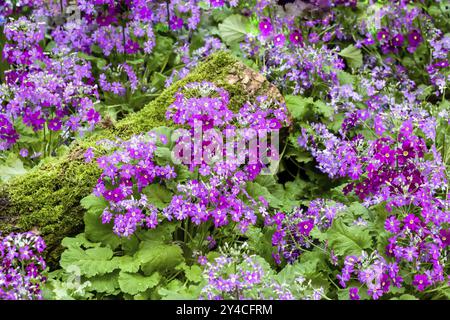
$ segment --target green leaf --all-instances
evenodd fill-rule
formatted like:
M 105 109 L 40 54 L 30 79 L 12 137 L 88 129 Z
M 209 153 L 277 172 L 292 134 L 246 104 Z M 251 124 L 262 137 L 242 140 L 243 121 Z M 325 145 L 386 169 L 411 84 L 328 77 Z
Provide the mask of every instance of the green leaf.
M 450 6 L 448 2 L 449 1 L 440 1 L 439 6 L 440 6 L 440 10 L 448 15 L 450 15 Z
M 121 290 L 126 293 L 133 295 L 143 292 L 154 287 L 158 284 L 161 279 L 160 274 L 156 272 L 149 276 L 145 276 L 138 274 L 132 274 L 125 272 L 121 272 L 119 275 L 118 282 Z
M 126 63 L 132 65 L 138 65 L 143 63 L 146 61 L 142 58 L 138 58 L 140 59 L 131 60 L 127 60 Z
M 104 293 L 112 295 L 116 292 L 119 287 L 118 278 L 119 273 L 117 272 L 113 272 L 115 273 L 110 273 L 93 277 L 87 279 L 91 284 L 89 288 L 89 291 L 95 291 L 99 293 Z
M 82 199 L 80 202 L 83 208 L 90 211 L 103 213 L 103 211 L 106 207 L 108 203 L 106 200 L 101 197 L 98 197 L 92 194 L 91 194 Z
M 0 180 L 5 181 L 6 181 L 13 177 L 25 174 L 28 171 L 23 167 L 23 162 L 18 158 L 14 158 L 12 159 L 8 159 L 6 163 L 4 165 L 0 165 Z
M 333 223 L 327 234 L 330 248 L 334 250 L 336 254 L 342 256 L 354 254 L 355 255 L 360 255 L 363 250 L 371 247 L 372 241 L 370 236 L 369 231 L 359 227 L 353 226 L 350 227 L 345 225 L 341 219 L 336 219 Z
M 164 85 L 167 77 L 165 75 L 158 72 L 154 72 L 151 78 L 151 82 L 154 87 L 158 88 L 162 88 Z
M 241 15 L 235 14 L 226 18 L 222 23 L 218 25 L 219 34 L 222 39 L 226 44 L 231 45 L 239 42 L 244 40 L 245 36 L 250 32 L 251 26 L 249 20 L 245 17 Z
M 183 270 L 187 279 L 192 282 L 193 282 L 197 283 L 202 281 L 203 279 L 202 269 L 197 265 L 188 266 L 184 262 L 182 263 L 175 268 L 178 270 Z
M 355 46 L 351 44 L 344 49 L 340 52 L 338 54 L 343 57 L 344 57 L 348 64 L 351 68 L 358 68 L 362 66 L 363 60 L 362 54 L 360 49 L 356 48 Z
M 171 162 L 172 160 L 172 151 L 170 148 L 164 147 L 157 147 L 156 151 L 155 149 L 155 154 L 158 158 L 158 164 L 167 164 L 167 162 Z
M 368 220 L 372 218 L 370 211 L 360 203 L 358 202 L 354 202 L 350 204 L 346 210 L 347 214 L 345 215 L 346 221 L 353 221 L 360 217 L 365 218 L 363 219 Z
M 286 105 L 288 109 L 288 110 L 294 119 L 300 119 L 304 118 L 306 114 L 310 111 L 309 106 L 314 104 L 314 99 L 311 97 L 306 98 L 301 96 L 287 95 L 285 98 Z
M 296 277 L 302 276 L 308 278 L 317 273 L 319 269 L 323 269 L 324 261 L 326 260 L 326 256 L 323 252 L 319 251 L 312 251 L 308 252 L 304 252 L 308 255 L 306 257 L 302 257 L 301 261 L 298 261 L 293 264 L 288 264 L 277 274 L 276 279 L 281 283 L 285 283 L 289 284 L 295 282 Z
M 78 248 L 82 246 L 86 248 L 97 247 L 100 245 L 97 243 L 93 243 L 87 240 L 84 234 L 85 233 L 82 233 L 73 238 L 69 237 L 64 238 L 61 243 L 61 245 L 67 248 L 72 247 Z
M 346 289 L 339 289 L 337 290 L 338 300 L 350 300 L 349 293 L 349 288 L 344 288 Z
M 56 42 L 54 41 L 50 41 L 45 47 L 44 51 L 49 52 L 53 50 L 56 46 Z
M 144 189 L 143 192 L 147 195 L 148 201 L 156 206 L 157 208 L 162 209 L 166 207 L 170 202 L 172 198 L 173 194 L 164 186 L 159 184 L 152 184 Z
M 269 191 L 270 190 L 277 185 L 277 182 L 274 176 L 272 175 L 260 175 L 255 179 L 255 183 L 256 182 L 262 186 L 266 187 Z
M 199 297 L 203 286 L 202 284 L 198 285 L 184 286 L 179 280 L 175 279 L 167 284 L 166 286 L 158 290 L 158 294 L 161 295 L 163 300 L 197 300 Z
M 110 260 L 114 254 L 110 248 L 98 247 L 85 250 L 78 248 L 70 247 L 61 254 L 60 264 L 62 268 L 66 269 L 71 266 L 74 266 L 79 268 L 82 275 L 89 277 L 109 273 L 115 270 L 118 266 L 115 262 Z
M 173 269 L 182 262 L 184 261 L 181 248 L 177 245 L 172 245 L 151 241 L 143 241 L 138 251 L 134 257 L 140 261 L 142 270 L 146 275 L 150 275 L 157 271 L 164 271 L 168 270 Z
M 442 289 L 438 291 L 438 293 L 442 293 L 447 299 L 450 299 L 450 287 L 445 287 L 447 288 L 442 288 Z
M 319 230 L 317 226 L 315 226 L 311 231 L 310 233 L 311 237 L 320 241 L 323 242 L 327 240 L 327 234 Z
M 419 300 L 418 298 L 412 295 L 408 294 L 405 294 L 401 295 L 401 296 L 397 298 L 397 297 L 390 299 L 393 300 Z
M 167 242 L 171 241 L 172 239 L 172 235 L 175 230 L 177 227 L 178 223 L 174 222 L 162 222 L 162 223 L 158 225 L 158 227 L 154 229 L 144 230 L 138 230 L 136 234 L 137 234 L 138 238 L 144 241 Z
M 274 228 L 266 228 L 263 230 L 254 226 L 250 226 L 245 234 L 248 238 L 247 242 L 252 251 L 253 251 L 260 256 L 264 258 L 268 261 L 273 263 L 274 261 L 272 257 L 273 248 L 272 245 L 272 237 L 274 232 Z
M 107 61 L 105 59 L 93 56 L 80 52 L 78 52 L 78 56 L 82 59 L 93 62 L 95 62 L 98 69 L 101 69 L 107 65 Z
M 196 282 L 197 283 L 202 281 L 203 279 L 202 270 L 198 265 L 194 265 L 190 267 L 189 270 L 185 270 L 185 274 L 187 279 L 192 282 Z
M 249 182 L 248 184 L 247 182 L 247 191 L 250 196 L 254 199 L 257 200 L 260 196 L 264 197 L 265 200 L 268 201 L 271 206 L 275 208 L 279 208 L 284 204 L 279 199 L 272 195 L 266 187 L 264 187 L 257 183 L 253 182 Z
M 288 151 L 285 152 L 285 156 L 294 158 L 298 163 L 308 163 L 312 161 L 313 159 L 312 155 L 308 152 L 297 147 L 295 148 L 289 148 Z M 294 141 L 295 144 L 294 145 L 298 144 L 296 143 L 298 142 Z
M 123 256 L 119 257 L 115 257 L 111 260 L 121 269 L 121 271 L 134 273 L 139 271 L 140 263 L 140 261 L 131 256 Z
M 292 196 L 301 196 L 306 190 L 304 189 L 307 189 L 311 187 L 311 186 L 308 182 L 303 180 L 299 177 L 297 176 L 294 181 L 290 181 L 286 182 L 285 186 L 286 188 L 286 192 Z
M 116 249 L 122 242 L 121 238 L 120 238 L 112 232 L 112 223 L 107 224 L 103 224 L 101 220 L 101 216 L 103 212 L 107 205 L 106 200 L 101 197 L 97 197 L 91 194 L 81 200 L 81 204 L 87 211 L 84 216 L 85 230 L 86 238 L 91 241 L 95 242 L 99 242 L 112 248 L 112 249 Z
M 316 113 L 323 115 L 326 118 L 331 118 L 334 114 L 334 109 L 330 106 L 324 102 L 320 100 L 318 100 L 314 102 Z
M 344 71 L 340 70 L 337 72 L 337 76 L 340 84 L 343 85 L 349 84 L 353 85 L 355 81 L 355 76 L 352 75 Z

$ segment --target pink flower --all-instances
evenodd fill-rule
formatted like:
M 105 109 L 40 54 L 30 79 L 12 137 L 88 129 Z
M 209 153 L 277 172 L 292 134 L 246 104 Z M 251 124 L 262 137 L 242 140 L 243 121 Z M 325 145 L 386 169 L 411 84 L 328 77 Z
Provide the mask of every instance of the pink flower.
M 271 33 L 273 29 L 272 25 L 268 19 L 263 19 L 259 24 L 259 28 L 261 33 L 263 37 L 268 37 Z
M 285 43 L 285 38 L 284 34 L 279 34 L 274 37 L 274 42 L 275 46 L 283 46 Z

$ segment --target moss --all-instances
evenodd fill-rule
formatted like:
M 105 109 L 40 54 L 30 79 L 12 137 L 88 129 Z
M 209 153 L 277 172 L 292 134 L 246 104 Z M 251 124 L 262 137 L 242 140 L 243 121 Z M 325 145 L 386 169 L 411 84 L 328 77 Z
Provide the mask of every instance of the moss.
M 138 112 L 118 122 L 115 127 L 103 131 L 87 139 L 76 141 L 71 147 L 67 155 L 57 159 L 53 159 L 32 169 L 26 174 L 0 186 L 0 232 L 22 231 L 34 229 L 42 234 L 48 246 L 46 258 L 50 265 L 56 265 L 61 251 L 60 243 L 62 238 L 81 232 L 83 225 L 83 210 L 79 203 L 81 199 L 89 194 L 92 190 L 100 173 L 99 169 L 93 164 L 86 164 L 83 160 L 83 155 L 86 149 L 95 145 L 99 139 L 113 139 L 117 136 L 126 139 L 135 134 L 148 131 L 156 127 L 166 125 L 170 126 L 165 117 L 166 108 L 173 102 L 175 93 L 186 84 L 192 82 L 210 81 L 229 91 L 231 100 L 231 107 L 236 110 L 246 101 L 250 100 L 259 94 L 266 94 L 271 91 L 268 87 L 268 83 L 264 78 L 245 66 L 227 52 L 218 52 L 201 64 L 185 78 L 168 87 L 161 95 Z
M 8 199 L 8 205 L 6 210 L 1 210 L 0 215 L 9 223 L 2 223 L 0 230 L 4 232 L 35 230 L 42 234 L 46 241 L 48 254 L 47 259 L 51 265 L 58 257 L 57 250 L 61 241 L 64 236 L 75 234 L 82 230 L 82 209 L 79 204 L 80 200 L 86 195 L 90 193 L 100 172 L 95 165 L 86 165 L 80 160 L 70 161 L 66 156 L 64 158 L 48 162 L 32 170 L 24 176 L 16 178 L 3 187 L 0 196 Z

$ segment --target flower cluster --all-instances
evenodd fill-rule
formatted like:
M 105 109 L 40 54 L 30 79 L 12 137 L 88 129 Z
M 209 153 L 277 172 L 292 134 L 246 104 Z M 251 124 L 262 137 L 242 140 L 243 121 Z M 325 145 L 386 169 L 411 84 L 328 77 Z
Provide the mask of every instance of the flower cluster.
M 134 233 L 138 227 L 144 225 L 148 228 L 154 228 L 159 224 L 158 209 L 146 198 L 152 192 L 146 187 L 158 181 L 169 180 L 176 177 L 175 169 L 169 165 L 160 166 L 155 163 L 154 154 L 157 147 L 156 143 L 160 141 L 164 143 L 166 138 L 151 132 L 145 135 L 134 136 L 127 141 L 109 142 L 108 145 L 117 149 L 111 155 L 97 157 L 97 164 L 103 171 L 94 190 L 94 194 L 105 199 L 109 203 L 102 215 L 103 224 L 113 221 L 113 232 L 120 236 L 128 237 Z M 94 157 L 93 150 L 89 148 L 85 155 L 87 161 L 92 161 Z
M 46 280 L 42 273 L 46 269 L 46 265 L 41 255 L 46 247 L 42 238 L 29 231 L 28 233 L 14 234 L 14 233 L 0 239 L 0 299 L 5 300 L 22 300 L 41 299 L 41 286 Z
M 4 34 L 9 43 L 6 43 L 3 49 L 3 57 L 9 64 L 26 65 L 31 65 L 36 60 L 45 60 L 43 50 L 39 44 L 44 38 L 45 25 L 41 23 L 31 20 L 23 16 L 19 18 L 19 19 L 6 24 L 4 28 Z
M 201 83 L 189 83 L 180 91 L 175 96 L 175 101 L 170 105 L 166 114 L 167 119 L 171 119 L 177 124 L 186 124 L 193 128 L 197 120 L 201 124 L 203 130 L 215 128 L 220 130 L 231 129 L 245 129 L 245 128 L 257 130 L 263 129 L 268 130 L 275 130 L 280 128 L 289 124 L 286 106 L 273 99 L 263 96 L 256 97 L 255 103 L 246 102 L 236 113 L 231 110 L 229 93 L 225 90 L 209 82 L 203 82 Z M 197 91 L 198 96 L 194 96 Z M 183 92 L 184 89 L 187 93 Z
M 55 140 L 66 139 L 75 133 L 93 129 L 94 125 L 100 121 L 100 115 L 95 109 L 92 98 L 98 98 L 96 86 L 92 84 L 91 68 L 90 64 L 74 55 L 70 55 L 46 60 L 47 65 L 44 70 L 34 66 L 28 71 L 23 70 L 9 71 L 7 75 L 8 84 L 3 86 L 0 92 L 0 109 L 2 113 L 2 119 L 5 123 L 2 130 L 2 149 L 6 149 L 16 142 L 19 135 L 13 124 L 18 121 L 28 127 L 32 128 L 34 132 L 39 132 L 48 130 L 48 137 L 46 143 L 51 143 L 52 132 L 57 132 Z
M 189 219 L 196 225 L 212 220 L 216 227 L 226 226 L 231 221 L 238 224 L 240 231 L 245 232 L 250 225 L 256 222 L 258 212 L 266 212 L 268 204 L 263 198 L 255 200 L 246 191 L 247 182 L 255 179 L 262 169 L 263 162 L 244 164 L 245 157 L 230 157 L 227 149 L 222 146 L 216 154 L 227 155 L 226 160 L 208 161 L 204 148 L 219 142 L 211 137 L 200 141 L 200 150 L 194 148 L 194 155 L 187 160 L 192 160 L 200 154 L 200 162 L 188 162 L 191 171 L 198 170 L 198 179 L 191 179 L 178 184 L 177 189 L 168 206 L 160 212 L 168 220 L 182 220 Z M 147 200 L 148 186 L 158 181 L 168 180 L 176 178 L 175 169 L 169 165 L 163 166 L 157 165 L 154 160 L 157 135 L 153 131 L 147 136 L 136 136 L 127 141 L 120 142 L 115 144 L 116 151 L 109 155 L 99 157 L 96 162 L 103 171 L 94 192 L 96 196 L 103 197 L 109 204 L 102 215 L 103 223 L 114 221 L 113 231 L 120 236 L 129 236 L 140 226 L 145 225 L 151 229 L 158 225 L 158 210 Z M 185 94 L 181 91 L 176 94 L 175 101 L 168 109 L 167 118 L 178 124 L 188 125 L 191 129 L 190 133 L 195 134 L 195 126 L 199 123 L 201 129 L 231 129 L 234 121 L 237 127 L 252 129 L 245 138 L 244 142 L 255 138 L 255 130 L 262 129 L 269 130 L 278 129 L 287 122 L 286 108 L 264 97 L 258 97 L 255 104 L 247 103 L 242 107 L 239 113 L 232 112 L 229 108 L 229 93 L 211 83 L 190 83 L 184 87 Z M 186 158 L 185 148 L 179 148 L 177 153 L 177 147 L 184 146 L 185 140 L 177 139 L 175 149 L 175 158 Z M 93 152 L 90 148 L 85 155 L 88 162 L 94 158 Z M 191 136 L 189 135 L 188 150 L 191 151 Z M 188 94 L 195 95 L 188 98 Z
M 345 176 L 349 171 L 354 173 L 355 169 L 350 169 L 348 162 L 343 162 L 344 158 L 352 160 L 356 158 L 356 153 L 351 142 L 341 139 L 329 131 L 325 125 L 320 123 L 315 123 L 311 125 L 312 129 L 317 135 L 308 134 L 308 130 L 306 128 L 302 128 L 302 135 L 298 137 L 298 144 L 303 147 L 309 150 L 317 162 L 317 167 L 323 172 L 329 175 L 330 178 Z
M 445 168 L 442 159 L 435 146 L 427 147 L 427 141 L 416 133 L 415 125 L 422 128 L 428 139 L 434 139 L 435 133 L 420 124 L 423 118 L 415 116 L 402 122 L 396 129 L 389 123 L 396 120 L 399 110 L 393 109 L 391 115 L 395 116 L 389 120 L 380 115 L 369 116 L 370 112 L 359 112 L 352 121 L 351 128 L 358 123 L 368 123 L 369 118 L 373 120 L 375 140 L 367 140 L 361 135 L 356 135 L 350 139 L 344 133 L 341 138 L 333 134 L 320 124 L 312 125 L 318 135 L 308 136 L 305 129 L 299 140 L 300 144 L 309 148 L 317 160 L 319 169 L 333 177 L 349 177 L 352 181 L 344 187 L 344 194 L 355 193 L 367 207 L 383 203 L 390 215 L 385 222 L 385 229 L 389 235 L 385 252 L 387 259 L 393 259 L 392 263 L 387 263 L 379 253 L 374 261 L 366 259 L 362 263 L 363 269 L 354 272 L 354 264 L 347 263 L 341 276 L 341 286 L 350 279 L 351 274 L 357 272 L 359 279 L 366 275 L 368 268 L 379 270 L 376 277 L 370 277 L 369 281 L 359 280 L 367 285 L 371 297 L 376 299 L 389 292 L 389 282 L 401 286 L 401 276 L 397 277 L 398 272 L 404 274 L 407 270 L 414 275 L 412 282 L 408 280 L 405 285 L 414 285 L 421 292 L 427 287 L 445 281 L 445 265 L 448 243 L 449 218 L 448 201 L 439 198 L 440 190 L 445 190 L 447 183 Z M 395 274 L 381 271 L 395 264 Z M 356 257 L 347 257 L 346 261 L 356 261 Z M 386 134 L 389 130 L 391 135 Z M 353 294 L 357 296 L 356 290 Z
M 374 132 L 382 137 L 367 142 L 362 135 L 356 135 L 350 139 L 345 136 L 339 137 L 330 132 L 323 124 L 311 124 L 317 135 L 307 135 L 307 129 L 303 128 L 303 134 L 298 139 L 299 145 L 308 148 L 316 159 L 320 170 L 332 177 L 349 177 L 360 182 L 352 182 L 346 188 L 346 192 L 353 191 L 362 199 L 368 200 L 370 195 L 374 204 L 384 200 L 396 205 L 403 205 L 406 197 L 417 193 L 422 190 L 435 190 L 443 187 L 446 182 L 444 170 L 441 157 L 432 149 L 428 150 L 425 140 L 413 133 L 413 124 L 410 120 L 403 123 L 397 133 L 397 137 L 382 136 L 387 131 L 384 119 L 377 114 L 373 119 Z M 359 110 L 344 121 L 344 125 L 352 127 L 358 122 L 362 123 L 369 118 L 369 111 Z M 426 154 L 433 154 L 433 161 L 427 160 Z M 429 133 L 432 138 L 434 133 Z
M 236 245 L 232 247 L 227 244 L 223 247 L 219 248 L 221 255 L 209 263 L 206 257 L 200 256 L 201 263 L 204 267 L 203 276 L 207 280 L 207 284 L 202 288 L 200 298 L 205 298 L 211 300 L 216 300 L 233 299 L 237 300 L 258 299 L 270 300 L 274 299 L 281 300 L 292 300 L 296 299 L 309 300 L 321 300 L 324 296 L 324 288 L 313 285 L 310 280 L 295 272 L 291 273 L 292 281 L 289 281 L 273 271 L 264 259 L 255 255 L 249 255 L 247 244 L 245 243 L 240 246 Z
M 328 200 L 321 199 L 317 199 L 310 202 L 309 208 L 305 211 L 301 208 L 295 208 L 291 214 L 286 214 L 280 212 L 273 216 L 266 216 L 266 225 L 276 225 L 276 230 L 272 237 L 272 245 L 277 248 L 277 252 L 272 255 L 275 260 L 279 265 L 282 261 L 282 258 L 289 263 L 294 263 L 304 251 L 310 249 L 313 244 L 314 239 L 311 235 L 311 231 L 316 227 L 323 232 L 330 227 L 334 219 L 346 209 L 345 205 Z
M 190 139 L 179 138 L 179 149 L 175 156 L 190 166 L 191 170 L 198 166 L 201 174 L 206 175 L 210 173 L 209 165 L 214 164 L 223 168 L 218 173 L 228 171 L 236 171 L 244 164 L 247 156 L 249 161 L 243 176 L 253 180 L 259 173 L 266 163 L 263 155 L 274 158 L 278 155 L 275 147 L 266 143 L 267 133 L 274 132 L 289 123 L 285 105 L 264 96 L 257 97 L 254 103 L 246 102 L 236 113 L 230 110 L 229 94 L 224 89 L 216 87 L 213 83 L 192 83 L 185 86 L 189 93 L 177 92 L 174 103 L 168 108 L 166 116 L 177 124 L 189 125 L 190 129 L 189 134 L 203 142 L 192 144 Z M 248 154 L 243 149 L 247 142 L 252 142 Z M 199 91 L 199 96 L 189 97 L 190 92 Z M 223 142 L 223 135 L 227 141 Z
M 429 286 L 446 281 L 445 276 L 445 272 L 446 256 L 448 251 L 450 230 L 448 226 L 450 222 L 448 208 L 442 208 L 434 199 L 429 202 L 421 204 L 421 214 L 413 213 L 409 213 L 400 218 L 392 214 L 385 222 L 385 228 L 389 233 L 388 244 L 386 248 L 386 255 L 393 258 L 399 263 L 414 265 L 415 275 L 413 285 L 420 291 Z M 417 277 L 424 278 L 423 283 L 419 286 L 416 282 Z
M 0 114 L 0 146 L 0 150 L 3 150 L 14 144 L 15 144 L 19 137 L 19 136 L 14 127 L 10 119 L 4 115 Z
M 214 262 L 207 262 L 204 274 L 208 281 L 207 285 L 202 290 L 201 297 L 211 300 L 222 300 L 233 299 L 237 300 L 252 299 L 264 299 L 293 300 L 295 298 L 287 286 L 280 284 L 265 273 L 263 268 L 255 257 L 246 255 L 240 257 L 223 255 L 214 259 Z
M 259 140 L 255 149 L 249 151 L 249 163 L 245 165 L 246 153 L 230 154 L 230 149 L 235 150 L 235 144 L 256 139 L 257 130 L 274 130 L 278 129 L 287 122 L 287 115 L 282 105 L 276 104 L 265 97 L 258 97 L 255 104 L 245 103 L 237 114 L 229 110 L 229 94 L 224 89 L 216 87 L 213 83 L 203 83 L 190 83 L 183 88 L 187 93 L 181 91 L 176 94 L 175 101 L 168 109 L 166 118 L 171 119 L 176 123 L 187 125 L 191 128 L 190 133 L 194 137 L 198 129 L 206 131 L 205 137 L 199 137 L 199 143 L 192 143 L 191 136 L 183 137 L 178 140 L 178 147 L 183 146 L 175 156 L 186 161 L 192 171 L 197 169 L 201 178 L 178 186 L 178 191 L 180 195 L 173 198 L 170 206 L 165 209 L 164 214 L 169 219 L 175 218 L 181 220 L 189 217 L 196 225 L 211 219 L 216 227 L 228 225 L 230 217 L 233 222 L 238 222 L 240 230 L 244 232 L 249 225 L 256 223 L 256 212 L 262 212 L 266 210 L 267 204 L 264 199 L 254 200 L 245 191 L 247 182 L 254 180 L 261 171 L 263 167 L 262 159 L 258 159 L 258 154 L 264 146 Z M 233 140 L 230 148 L 223 145 L 216 135 L 208 135 L 208 130 L 216 130 L 223 132 L 233 133 Z M 193 95 L 196 90 L 200 96 L 189 97 L 189 92 Z M 256 158 L 255 163 L 250 160 Z M 269 151 L 273 157 L 274 152 Z
M 329 49 L 324 46 L 319 49 L 311 45 L 301 45 L 302 36 L 297 30 L 291 35 L 291 39 L 289 45 L 284 45 L 284 35 L 277 35 L 273 40 L 275 45 L 267 47 L 263 51 L 257 37 L 247 36 L 246 41 L 240 46 L 248 58 L 261 59 L 264 63 L 260 70 L 275 84 L 284 92 L 294 94 L 302 94 L 309 93 L 314 89 L 319 87 L 318 82 L 323 84 L 324 87 L 329 87 L 338 84 L 337 75 L 337 71 L 343 69 L 345 65 L 341 57 L 335 54 L 334 50 Z
M 427 65 L 426 70 L 430 78 L 430 82 L 437 88 L 442 95 L 446 87 L 448 87 L 448 83 L 450 80 L 449 55 L 450 53 L 450 37 L 447 35 L 438 35 L 434 39 L 430 39 L 430 45 L 432 49 L 432 59 L 429 65 Z
M 364 252 L 361 256 L 347 256 L 344 262 L 344 266 L 341 272 L 337 277 L 341 286 L 345 288 L 350 280 L 356 280 L 367 287 L 367 292 L 374 300 L 378 299 L 385 294 L 389 292 L 392 286 L 401 287 L 403 279 L 399 274 L 399 265 L 395 262 L 389 263 L 380 255 L 375 251 L 370 255 Z M 351 300 L 358 300 L 360 299 L 358 287 L 351 287 L 349 290 L 349 296 Z
M 424 40 L 419 28 L 419 25 L 428 23 L 428 17 L 421 12 L 418 7 L 408 7 L 406 2 L 400 0 L 399 2 L 386 5 L 380 10 L 376 16 L 374 15 L 371 20 L 364 20 L 360 26 L 360 32 L 366 35 L 365 39 L 357 44 L 359 45 L 363 44 L 367 46 L 378 44 L 383 54 L 387 54 L 392 53 L 397 54 L 405 45 L 408 52 L 413 53 L 420 45 Z

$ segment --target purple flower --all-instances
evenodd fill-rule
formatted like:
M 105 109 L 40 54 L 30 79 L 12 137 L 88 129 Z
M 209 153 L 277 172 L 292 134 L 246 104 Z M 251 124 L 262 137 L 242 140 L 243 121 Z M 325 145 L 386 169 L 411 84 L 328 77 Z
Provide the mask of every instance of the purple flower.
M 183 19 L 179 17 L 175 16 L 172 16 L 169 22 L 169 25 L 172 30 L 178 30 L 182 28 L 183 26 Z
M 414 277 L 413 284 L 417 289 L 418 291 L 422 291 L 428 286 L 432 283 L 429 282 L 428 276 L 424 274 L 416 274 Z
M 99 26 L 107 26 L 109 25 L 117 22 L 117 18 L 115 16 L 107 15 L 99 15 L 96 20 Z
M 373 45 L 375 42 L 375 41 L 372 36 L 368 35 L 370 36 L 368 36 L 364 39 L 363 44 L 367 46 Z
M 217 243 L 213 237 L 211 236 L 207 236 L 206 240 L 208 241 L 208 247 L 209 249 L 213 249 L 216 245 Z
M 299 30 L 296 30 L 290 34 L 289 38 L 291 42 L 292 43 L 296 45 L 301 44 L 303 44 L 303 37 Z
M 208 261 L 206 256 L 201 255 L 201 256 L 198 257 L 198 260 L 197 260 L 200 265 L 206 265 Z
M 273 130 L 278 129 L 279 129 L 283 126 L 282 125 L 279 120 L 275 119 L 270 119 L 268 123 L 268 128 Z
M 401 47 L 402 46 L 404 42 L 404 38 L 402 34 L 395 34 L 397 35 L 393 36 L 391 41 L 393 46 L 397 47 Z
M 307 236 L 309 236 L 310 233 L 314 226 L 314 222 L 311 220 L 307 220 L 307 221 L 300 222 L 298 226 L 300 234 Z
M 45 244 L 42 238 L 31 232 L 25 233 L 13 233 L 4 237 L 0 236 L 0 300 L 23 300 L 42 299 L 41 289 L 41 285 L 45 283 L 46 279 L 42 274 L 46 267 L 46 263 L 40 254 L 45 248 Z
M 349 298 L 352 300 L 360 300 L 359 291 L 359 289 L 355 287 L 351 287 L 350 289 L 349 287 Z
M 315 32 L 313 32 L 309 34 L 308 39 L 310 43 L 316 43 L 320 41 L 319 35 Z
M 404 227 L 412 231 L 416 231 L 420 226 L 421 221 L 420 220 L 420 219 L 413 214 L 409 214 L 403 219 Z
M 450 229 L 444 229 L 440 231 L 440 238 L 442 242 L 442 246 L 445 247 L 450 246 Z
M 26 157 L 27 157 L 29 153 L 28 149 L 24 148 L 22 148 L 19 152 L 20 156 L 25 158 Z
M 436 68 L 445 68 L 449 66 L 449 61 L 447 60 L 443 60 L 441 61 L 440 61 L 432 65 Z
M 377 37 L 378 41 L 380 41 L 382 43 L 386 43 L 389 39 L 389 32 L 385 30 L 382 30 L 377 33 Z
M 224 0 L 209 0 L 211 6 L 215 8 L 224 6 L 225 2 Z
M 90 108 L 86 114 L 87 121 L 94 124 L 100 121 L 100 115 L 95 109 L 91 108 L 91 110 Z
M 350 167 L 349 174 L 350 178 L 352 178 L 354 180 L 360 179 L 359 178 L 362 173 L 362 166 L 359 164 L 355 164 Z
M 275 46 L 283 46 L 285 43 L 285 38 L 284 34 L 279 34 L 275 36 L 273 41 L 274 41 Z
M 412 30 L 408 35 L 408 40 L 410 47 L 415 48 L 419 46 L 422 42 L 423 40 L 422 36 L 418 30 Z
M 385 222 L 385 228 L 388 232 L 395 233 L 399 232 L 400 228 L 400 222 L 395 216 L 391 216 L 387 218 Z
M 85 160 L 87 163 L 91 162 L 94 158 L 95 156 L 92 148 L 89 148 L 85 151 L 84 156 Z
M 48 128 L 53 131 L 58 131 L 60 130 L 62 126 L 62 121 L 61 123 L 60 119 L 55 118 L 48 121 Z
M 387 274 L 383 274 L 381 277 L 380 282 L 381 289 L 382 289 L 384 293 L 390 292 L 389 291 L 390 285 L 389 276 Z
M 133 41 L 130 39 L 126 42 L 125 47 L 125 52 L 128 54 L 134 54 L 138 52 L 140 48 L 140 47 L 138 43 Z
M 405 260 L 411 262 L 415 259 L 417 259 L 419 255 L 418 250 L 414 247 L 406 247 L 408 248 L 404 248 L 403 253 L 403 255 L 402 255 Z M 396 248 L 399 250 L 400 252 L 400 248 Z
M 259 29 L 263 37 L 268 37 L 271 33 L 273 29 L 271 22 L 267 19 L 263 19 L 259 24 Z

